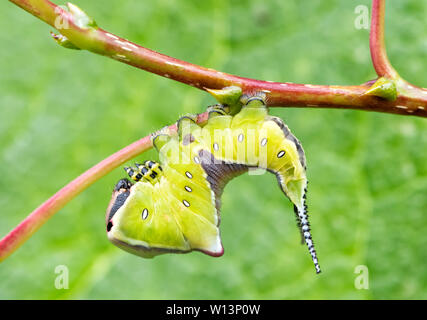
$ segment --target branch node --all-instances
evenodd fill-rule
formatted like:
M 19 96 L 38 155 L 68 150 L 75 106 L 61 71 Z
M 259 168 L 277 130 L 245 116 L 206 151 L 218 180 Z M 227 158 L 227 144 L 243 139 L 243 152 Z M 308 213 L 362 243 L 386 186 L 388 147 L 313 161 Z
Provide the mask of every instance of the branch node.
M 62 35 L 63 34 L 56 34 L 52 32 L 50 32 L 51 35 L 53 39 L 54 39 L 56 43 L 65 48 L 69 49 L 78 50 L 82 50 L 71 42 L 67 37 Z
M 211 94 L 220 104 L 229 106 L 231 110 L 231 114 L 237 113 L 240 109 L 241 107 L 240 98 L 242 95 L 242 90 L 240 87 L 236 86 L 228 86 L 230 87 L 225 87 L 221 89 L 214 89 L 204 88 L 207 92 Z
M 366 95 L 375 96 L 383 98 L 390 101 L 395 101 L 397 98 L 398 92 L 395 80 L 384 78 L 386 77 L 380 77 L 364 94 Z
M 73 23 L 74 21 L 75 25 L 82 29 L 97 28 L 98 28 L 97 23 L 88 15 L 81 9 L 77 6 L 71 3 L 67 3 L 67 7 L 73 18 Z

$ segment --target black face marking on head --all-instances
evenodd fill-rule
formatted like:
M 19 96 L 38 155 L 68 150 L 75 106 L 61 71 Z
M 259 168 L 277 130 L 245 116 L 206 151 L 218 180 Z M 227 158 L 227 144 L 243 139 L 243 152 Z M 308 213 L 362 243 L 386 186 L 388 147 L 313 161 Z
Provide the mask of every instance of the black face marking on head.
M 129 197 L 130 193 L 130 191 L 125 191 L 119 194 L 118 194 L 112 207 L 109 213 L 108 220 L 109 222 L 113 217 L 114 215 L 118 210 L 125 202 L 128 197 Z
M 112 221 L 111 221 L 114 215 L 121 206 L 123 205 L 130 193 L 130 191 L 129 191 L 132 186 L 132 184 L 128 179 L 124 178 L 124 179 L 119 180 L 116 184 L 114 188 L 112 201 L 114 201 L 114 202 L 111 206 L 111 208 L 109 205 L 110 211 L 108 212 L 107 227 L 107 232 L 109 232 L 113 226 Z
M 278 158 L 282 158 L 285 154 L 286 152 L 283 150 L 281 150 L 277 155 Z
M 131 188 L 132 187 L 132 183 L 127 179 L 126 178 L 119 180 L 116 184 L 113 191 L 119 191 L 121 189 L 125 189 L 127 190 Z

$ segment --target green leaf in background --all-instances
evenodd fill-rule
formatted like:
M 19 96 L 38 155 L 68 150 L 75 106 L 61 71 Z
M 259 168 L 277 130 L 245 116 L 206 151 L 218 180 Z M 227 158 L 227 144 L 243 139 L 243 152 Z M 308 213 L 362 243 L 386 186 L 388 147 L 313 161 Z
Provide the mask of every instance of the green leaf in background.
M 125 174 L 118 169 L 91 187 L 61 210 L 23 246 L 0 266 L 0 299 L 276 299 L 427 299 L 427 235 L 427 161 L 427 124 L 424 119 L 355 111 L 300 109 L 272 109 L 272 113 L 283 118 L 304 146 L 307 155 L 309 184 L 308 202 L 313 232 L 323 273 L 317 276 L 300 240 L 291 204 L 284 200 L 273 175 L 239 177 L 227 186 L 223 196 L 221 232 L 226 253 L 220 258 L 211 258 L 199 253 L 160 256 L 152 260 L 145 260 L 123 252 L 109 243 L 105 234 L 104 215 L 114 183 Z M 0 199 L 1 214 L 0 234 L 4 235 L 36 207 L 73 178 L 115 151 L 179 118 L 183 114 L 200 112 L 215 101 L 208 94 L 87 52 L 60 49 L 49 37 L 50 28 L 12 4 L 1 1 L 0 40 Z M 360 4 L 369 6 L 371 1 L 271 1 L 267 2 L 211 0 L 207 1 L 79 1 L 74 2 L 88 13 L 104 28 L 150 48 L 180 59 L 234 74 L 268 80 L 318 84 L 357 84 L 375 78 L 369 55 L 368 30 L 354 28 L 355 7 Z M 427 1 L 406 0 L 387 2 L 387 41 L 390 59 L 403 78 L 420 86 L 427 85 L 425 73 L 427 52 L 425 16 Z M 355 289 L 355 267 L 366 264 L 369 271 L 369 290 Z M 55 267 L 65 264 L 69 271 L 69 289 L 55 289 Z M 154 157 L 154 152 L 147 152 L 140 160 Z

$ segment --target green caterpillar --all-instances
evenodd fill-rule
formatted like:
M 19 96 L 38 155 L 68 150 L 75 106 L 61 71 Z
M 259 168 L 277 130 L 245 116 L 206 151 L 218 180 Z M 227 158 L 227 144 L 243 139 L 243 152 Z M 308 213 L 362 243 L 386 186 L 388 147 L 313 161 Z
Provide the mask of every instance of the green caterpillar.
M 281 119 L 269 115 L 263 96 L 259 95 L 244 98 L 242 110 L 234 116 L 230 115 L 227 106 L 221 105 L 211 108 L 208 121 L 204 126 L 200 126 L 193 121 L 191 117 L 183 117 L 177 122 L 178 134 L 159 133 L 153 136 L 153 144 L 159 153 L 160 164 L 152 161 L 147 161 L 143 164 L 136 164 L 136 168 L 125 168 L 128 174 L 137 183 L 133 184 L 127 179 L 120 180 L 115 187 L 106 215 L 107 231 L 109 240 L 119 247 L 134 254 L 148 258 L 165 253 L 184 253 L 197 250 L 212 256 L 221 256 L 223 252 L 219 229 L 220 217 L 220 199 L 224 187 L 229 180 L 254 168 L 266 169 L 276 175 L 280 188 L 293 204 L 302 239 L 306 244 L 311 255 L 317 274 L 321 271 L 312 239 L 305 202 L 307 186 L 305 155 L 300 143 L 291 133 Z

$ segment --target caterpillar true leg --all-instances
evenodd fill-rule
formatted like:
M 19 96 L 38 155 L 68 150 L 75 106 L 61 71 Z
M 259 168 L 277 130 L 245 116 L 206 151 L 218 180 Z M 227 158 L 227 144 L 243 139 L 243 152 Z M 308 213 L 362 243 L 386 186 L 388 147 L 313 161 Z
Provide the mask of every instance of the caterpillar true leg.
M 137 182 L 141 180 L 143 177 L 143 173 L 142 173 L 136 168 L 129 167 L 125 167 L 124 169 L 127 174 L 128 174 L 131 179 Z

